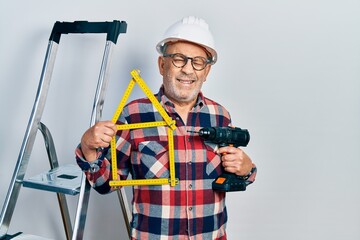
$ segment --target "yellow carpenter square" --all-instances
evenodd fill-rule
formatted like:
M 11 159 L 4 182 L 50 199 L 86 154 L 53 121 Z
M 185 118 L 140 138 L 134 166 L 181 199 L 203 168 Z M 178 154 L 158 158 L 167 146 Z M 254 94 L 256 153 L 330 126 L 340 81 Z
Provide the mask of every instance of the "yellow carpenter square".
M 131 79 L 125 92 L 116 110 L 112 120 L 115 124 L 116 123 L 121 113 L 121 112 L 125 105 L 132 90 L 135 85 L 135 80 L 133 79 Z
M 116 139 L 117 138 L 113 137 L 110 143 L 111 153 L 112 171 L 112 173 L 113 179 L 118 179 L 117 178 L 117 163 L 116 146 Z M 114 177 L 115 175 L 115 178 Z
M 149 179 L 145 179 L 123 180 L 118 179 L 117 168 L 116 140 L 116 137 L 113 137 L 110 144 L 111 152 L 112 176 L 113 180 L 109 184 L 110 186 L 115 187 L 125 186 L 148 185 L 162 185 L 169 184 L 172 186 L 178 185 L 178 180 L 175 176 L 175 168 L 174 147 L 174 143 L 173 132 L 176 128 L 176 123 L 166 112 L 144 81 L 140 76 L 138 70 L 134 70 L 130 72 L 133 77 L 130 81 L 126 90 L 116 110 L 112 120 L 115 124 L 116 123 L 125 105 L 132 90 L 136 83 L 139 85 L 142 90 L 152 103 L 162 117 L 164 121 L 147 122 L 127 124 L 117 125 L 117 130 L 133 129 L 137 129 L 154 127 L 163 126 L 168 126 L 169 158 L 170 178 Z
M 117 130 L 134 129 L 147 128 L 161 126 L 165 126 L 168 124 L 164 121 L 156 121 L 158 122 L 153 122 L 137 123 L 129 124 L 117 125 Z
M 142 179 L 130 180 L 126 180 L 110 181 L 109 185 L 112 187 L 129 186 L 149 185 L 162 185 L 169 184 L 169 179 L 165 178 L 160 178 L 158 179 Z
M 177 184 L 177 180 L 175 178 L 175 168 L 174 151 L 174 143 L 173 132 L 169 127 L 168 129 L 168 134 L 169 152 L 169 158 L 170 178 L 170 184 L 171 186 L 175 186 Z

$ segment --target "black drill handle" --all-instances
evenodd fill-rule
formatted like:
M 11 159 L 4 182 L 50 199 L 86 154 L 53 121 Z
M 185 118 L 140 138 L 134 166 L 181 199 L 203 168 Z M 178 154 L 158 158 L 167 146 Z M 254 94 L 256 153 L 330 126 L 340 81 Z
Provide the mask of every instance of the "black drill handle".
M 218 144 L 218 146 L 219 148 L 229 146 L 235 147 L 236 148 L 240 146 L 241 145 L 235 144 L 231 144 L 222 143 Z
M 111 22 L 90 22 L 86 21 L 64 22 L 58 22 L 60 21 L 55 22 L 51 35 L 49 40 L 54 42 L 59 43 L 61 34 L 78 33 L 82 34 L 89 33 L 107 33 L 107 41 L 111 41 L 116 44 L 118 37 L 120 33 L 126 33 L 127 27 L 127 22 L 115 20 Z

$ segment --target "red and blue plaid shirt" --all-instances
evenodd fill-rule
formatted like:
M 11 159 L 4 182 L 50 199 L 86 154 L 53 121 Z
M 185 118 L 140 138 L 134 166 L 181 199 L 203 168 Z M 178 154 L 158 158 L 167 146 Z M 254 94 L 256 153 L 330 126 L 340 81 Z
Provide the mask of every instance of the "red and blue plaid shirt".
M 227 238 L 225 230 L 227 219 L 227 213 L 225 203 L 225 193 L 212 191 L 212 181 L 222 173 L 220 156 L 215 153 L 217 145 L 205 142 L 198 136 L 187 131 L 197 131 L 201 128 L 206 127 L 218 126 L 222 127 L 227 126 L 231 123 L 230 115 L 226 109 L 217 103 L 205 97 L 200 92 L 197 102 L 188 115 L 188 120 L 185 124 L 175 110 L 173 103 L 164 94 L 162 87 L 156 97 L 172 119 L 176 120 L 176 129 L 174 133 L 175 167 L 175 175 L 179 180 L 179 184 L 174 187 L 169 185 L 153 186 L 135 186 L 133 190 L 131 231 L 132 239 L 215 239 L 219 240 Z M 117 158 L 118 173 L 121 179 L 127 179 L 129 173 L 135 179 L 169 178 L 168 141 L 167 126 L 161 126 L 152 128 L 118 131 L 117 136 Z M 94 188 L 101 193 L 107 193 L 113 190 L 109 185 L 111 178 L 111 156 L 109 148 L 99 152 L 99 158 L 95 163 L 98 167 L 98 171 L 90 171 L 88 167 L 84 167 L 87 163 L 84 158 L 79 147 L 76 151 L 77 162 L 85 171 L 87 178 Z M 164 121 L 147 97 L 130 102 L 125 108 L 118 119 L 118 124 L 122 124 L 157 121 Z

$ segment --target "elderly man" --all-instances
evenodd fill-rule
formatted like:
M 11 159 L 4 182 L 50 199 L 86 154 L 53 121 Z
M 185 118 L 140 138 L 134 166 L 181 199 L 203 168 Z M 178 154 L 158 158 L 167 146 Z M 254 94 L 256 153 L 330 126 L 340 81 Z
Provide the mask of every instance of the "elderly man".
M 202 19 L 191 16 L 174 23 L 165 33 L 165 37 L 157 44 L 157 49 L 160 54 L 158 61 L 159 72 L 162 76 L 162 86 L 155 96 L 171 118 L 175 120 L 177 128 L 174 132 L 175 170 L 180 183 L 173 187 L 168 185 L 154 186 L 137 186 L 133 188 L 131 235 L 132 239 L 226 239 L 226 229 L 227 215 L 225 201 L 225 192 L 212 190 L 212 181 L 225 171 L 243 177 L 249 185 L 255 180 L 256 169 L 250 158 L 242 149 L 229 146 L 218 148 L 204 141 L 198 136 L 190 133 L 204 127 L 225 127 L 231 124 L 230 114 L 224 107 L 203 95 L 201 89 L 213 64 L 218 60 L 212 35 L 206 22 Z M 97 191 L 103 194 L 114 190 L 108 185 L 111 180 L 111 156 L 109 145 L 113 136 L 117 136 L 117 170 L 121 179 L 126 179 L 129 174 L 135 179 L 152 179 L 169 177 L 167 132 L 164 126 L 147 129 L 117 131 L 115 124 L 110 121 L 100 121 L 85 132 L 76 151 L 77 162 L 84 171 L 88 180 Z M 133 100 L 125 107 L 116 124 L 124 124 L 155 121 L 161 121 L 162 117 L 154 108 L 148 98 Z

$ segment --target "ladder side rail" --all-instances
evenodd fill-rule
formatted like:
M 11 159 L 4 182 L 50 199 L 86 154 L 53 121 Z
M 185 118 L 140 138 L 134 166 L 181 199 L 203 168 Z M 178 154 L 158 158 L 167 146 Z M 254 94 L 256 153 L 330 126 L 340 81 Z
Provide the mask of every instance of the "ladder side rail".
M 52 41 L 49 41 L 47 49 L 36 96 L 32 111 L 30 117 L 20 151 L 18 158 L 3 207 L 0 218 L 0 238 L 6 234 L 8 230 L 22 183 L 28 164 L 31 153 L 34 143 L 39 124 L 44 108 L 52 74 L 58 47 L 58 44 Z
M 102 115 L 103 108 L 106 90 L 108 83 L 109 72 L 110 70 L 111 59 L 113 51 L 114 44 L 110 41 L 106 41 L 106 43 L 102 61 L 99 76 L 98 78 L 98 82 L 95 94 L 92 111 L 90 123 L 90 126 L 92 126 L 101 119 Z
M 112 51 L 114 45 L 111 41 L 107 41 L 105 47 L 98 82 L 93 105 L 92 113 L 91 117 L 90 126 L 92 126 L 101 119 L 104 101 L 110 67 L 108 67 L 111 59 Z M 80 195 L 78 201 L 77 210 L 75 218 L 72 240 L 81 240 L 83 237 L 83 233 L 85 226 L 86 218 L 86 214 L 88 206 L 88 199 L 89 199 L 91 187 L 86 178 L 84 174 L 82 177 L 82 182 L 80 190 Z
M 101 119 L 105 95 L 107 85 L 108 81 L 108 74 L 110 69 L 108 66 L 111 58 L 113 46 L 116 44 L 119 33 L 125 33 L 127 28 L 126 22 L 114 21 L 112 25 L 108 28 L 107 39 L 103 56 L 96 92 L 95 94 L 93 106 L 90 123 L 90 126 L 92 126 Z M 79 240 L 83 239 L 84 230 L 85 228 L 86 216 L 90 194 L 91 187 L 86 178 L 83 174 L 80 190 L 76 214 L 74 224 L 72 240 Z M 83 21 L 81 24 L 85 24 Z
M 41 122 L 40 121 L 39 127 L 38 127 L 43 136 L 46 149 L 51 169 L 58 168 L 59 166 L 58 160 L 55 148 L 55 145 L 51 134 L 49 130 L 46 126 L 46 125 Z M 61 193 L 57 193 L 57 197 L 64 228 L 66 237 L 67 240 L 70 240 L 72 235 L 72 225 L 67 202 L 65 194 Z
M 129 239 L 130 239 L 131 235 L 131 228 L 130 223 L 132 216 L 130 209 L 129 210 L 129 205 L 124 187 L 121 187 L 121 188 L 117 190 L 117 193 L 121 208 L 123 214 L 123 218 L 126 226 Z
M 127 199 L 126 193 L 124 188 L 119 189 L 121 190 L 117 190 L 117 193 L 125 224 L 129 238 L 130 240 L 131 230 L 130 221 L 132 217 L 132 216 Z M 105 94 L 106 85 L 105 85 L 100 89 L 99 87 L 99 92 L 100 92 L 98 100 L 95 96 L 95 101 L 97 102 L 98 106 L 94 106 L 95 112 L 96 113 L 92 115 L 92 122 L 90 123 L 94 123 L 98 121 L 101 117 Z M 99 79 L 103 78 L 107 79 L 107 74 L 103 76 L 100 73 Z M 109 81 L 105 81 L 107 85 L 107 83 Z M 105 57 L 105 52 L 104 55 Z
M 88 205 L 90 194 L 91 186 L 84 174 L 82 177 L 79 195 L 78 202 L 75 219 L 74 224 L 72 238 L 70 239 L 75 240 L 82 240 L 83 238 L 85 226 L 87 210 L 88 209 Z

